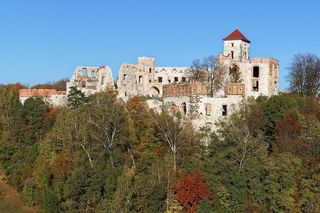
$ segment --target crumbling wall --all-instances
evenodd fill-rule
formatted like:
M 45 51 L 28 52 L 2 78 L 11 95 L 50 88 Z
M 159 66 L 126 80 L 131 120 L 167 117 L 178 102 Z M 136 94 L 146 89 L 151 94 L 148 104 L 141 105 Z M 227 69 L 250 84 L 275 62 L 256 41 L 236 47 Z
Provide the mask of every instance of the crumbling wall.
M 19 97 L 20 101 L 22 104 L 24 103 L 26 99 L 33 97 L 39 97 L 43 98 L 43 100 L 54 107 L 62 106 L 65 105 L 67 100 L 66 93 L 65 91 L 58 91 L 54 89 L 20 89 L 19 92 Z
M 187 76 L 186 67 L 155 67 L 155 58 L 145 57 L 138 57 L 138 64 L 122 64 L 119 73 L 119 78 L 117 84 L 118 86 L 119 96 L 127 100 L 130 97 L 138 95 L 143 96 L 158 97 L 162 97 L 163 93 L 163 86 L 169 84 L 184 82 L 188 80 Z
M 245 85 L 242 83 L 228 83 L 226 87 L 225 88 L 225 95 L 239 95 L 244 96 L 245 94 Z
M 206 85 L 200 82 L 189 82 L 185 83 L 175 84 L 168 85 L 164 85 L 163 88 L 163 96 L 166 97 L 175 97 L 184 96 L 207 95 L 208 92 L 207 89 Z
M 114 83 L 112 75 L 111 68 L 107 66 L 94 67 L 80 66 L 75 69 L 74 73 L 69 82 L 67 82 L 67 94 L 69 94 L 70 88 L 70 87 L 75 86 L 87 95 L 90 95 L 104 90 L 108 88 L 114 88 Z

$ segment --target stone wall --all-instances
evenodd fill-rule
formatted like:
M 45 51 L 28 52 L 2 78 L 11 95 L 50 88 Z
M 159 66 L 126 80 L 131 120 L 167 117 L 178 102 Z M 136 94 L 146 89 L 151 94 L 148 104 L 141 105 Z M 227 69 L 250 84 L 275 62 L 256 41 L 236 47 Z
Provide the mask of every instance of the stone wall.
M 159 97 L 163 97 L 163 86 L 170 84 L 184 82 L 188 81 L 187 67 L 155 67 L 155 58 L 145 57 L 138 57 L 138 64 L 122 64 L 119 73 L 119 78 L 117 82 L 119 96 L 124 99 L 128 99 L 130 97 L 138 95 L 142 96 Z
M 244 96 L 245 94 L 245 85 L 242 83 L 228 83 L 226 87 L 225 88 L 225 95 L 239 95 Z
M 104 90 L 107 88 L 114 88 L 114 83 L 112 75 L 111 68 L 107 66 L 94 67 L 84 66 L 80 66 L 78 67 L 77 67 L 72 76 L 69 82 L 67 82 L 67 94 L 69 94 L 70 88 L 70 87 L 75 86 L 87 95 L 90 95 Z
M 183 83 L 166 85 L 163 86 L 163 97 L 174 97 L 185 96 L 189 96 L 202 95 L 200 96 L 207 95 L 207 93 L 208 93 L 206 85 L 200 82 L 185 82 L 187 83 Z
M 65 91 L 58 91 L 54 89 L 20 89 L 19 92 L 19 98 L 21 103 L 24 104 L 25 100 L 32 97 L 41 97 L 46 102 L 50 105 L 54 107 L 64 106 L 65 105 L 67 100 L 66 93 Z

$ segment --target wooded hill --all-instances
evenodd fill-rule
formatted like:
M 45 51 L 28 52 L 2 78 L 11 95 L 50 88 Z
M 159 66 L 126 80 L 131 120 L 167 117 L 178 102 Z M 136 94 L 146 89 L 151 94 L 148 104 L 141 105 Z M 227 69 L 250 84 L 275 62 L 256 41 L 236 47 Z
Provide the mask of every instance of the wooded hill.
M 75 88 L 71 91 L 68 107 L 53 110 L 39 98 L 29 98 L 22 106 L 19 101 L 18 90 L 22 85 L 8 85 L 0 86 L 0 162 L 5 171 L 9 184 L 16 187 L 26 201 L 44 212 L 202 212 L 320 212 L 320 104 L 315 96 L 319 95 L 319 88 L 315 90 L 316 69 L 311 69 L 311 74 L 300 74 L 311 66 L 300 66 L 311 61 L 309 59 L 292 65 L 292 94 L 283 94 L 269 98 L 261 97 L 255 100 L 244 100 L 240 107 L 240 111 L 219 123 L 217 132 L 204 128 L 197 131 L 193 129 L 191 123 L 170 107 L 166 105 L 159 114 L 150 110 L 141 98 L 135 97 L 125 103 L 116 99 L 115 91 L 108 91 L 96 94 L 88 98 Z M 304 59 L 310 56 L 296 56 Z M 313 64 L 319 65 L 319 60 Z
M 15 87 L 9 85 L 0 87 L 0 159 L 10 184 L 14 186 L 30 204 L 35 205 L 45 212 L 217 212 L 319 212 L 320 194 L 320 106 L 316 99 L 283 94 L 269 98 L 264 97 L 243 102 L 240 112 L 218 124 L 219 128 L 215 133 L 206 128 L 196 132 L 189 121 L 183 119 L 179 113 L 165 107 L 160 115 L 151 111 L 137 96 L 126 103 L 117 100 L 114 91 L 108 91 L 94 95 L 88 99 L 61 109 L 51 109 L 39 98 L 29 98 L 24 105 L 19 104 L 18 92 Z

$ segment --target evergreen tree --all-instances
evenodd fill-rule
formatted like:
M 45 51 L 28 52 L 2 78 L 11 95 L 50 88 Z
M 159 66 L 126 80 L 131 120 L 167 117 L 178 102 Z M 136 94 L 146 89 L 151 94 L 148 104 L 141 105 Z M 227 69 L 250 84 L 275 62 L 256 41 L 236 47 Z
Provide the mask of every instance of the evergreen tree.
M 74 109 L 80 106 L 87 104 L 89 102 L 88 97 L 86 97 L 84 93 L 80 90 L 76 88 L 78 87 L 73 86 L 71 87 L 70 88 L 70 93 L 68 95 L 68 106 L 73 109 Z

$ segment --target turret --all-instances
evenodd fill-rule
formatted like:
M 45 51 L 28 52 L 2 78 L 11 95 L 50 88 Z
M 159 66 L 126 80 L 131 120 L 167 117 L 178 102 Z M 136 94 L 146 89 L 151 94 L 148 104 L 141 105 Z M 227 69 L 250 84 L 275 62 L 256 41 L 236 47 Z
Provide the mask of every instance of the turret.
M 223 39 L 224 43 L 224 55 L 227 56 L 231 57 L 233 60 L 238 61 L 244 61 L 250 58 L 250 55 L 249 46 L 251 42 L 238 30 L 237 29 Z

